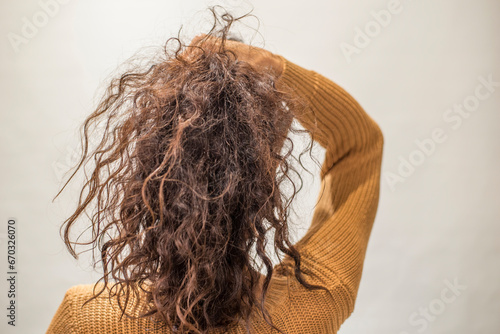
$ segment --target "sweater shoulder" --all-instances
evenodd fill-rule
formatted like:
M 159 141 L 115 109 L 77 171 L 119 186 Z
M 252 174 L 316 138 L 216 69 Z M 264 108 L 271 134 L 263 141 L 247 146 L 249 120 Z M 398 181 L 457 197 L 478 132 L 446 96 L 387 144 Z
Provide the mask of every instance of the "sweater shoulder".
M 104 283 L 98 283 L 96 284 L 83 284 L 72 286 L 67 290 L 66 295 L 72 306 L 72 320 L 79 333 L 106 333 L 112 331 L 122 333 L 136 333 L 146 330 L 152 333 L 160 333 L 160 327 L 157 322 L 149 318 L 139 317 L 148 310 L 146 302 L 141 298 L 137 298 L 131 290 L 130 293 L 130 299 L 125 306 L 126 297 L 122 291 L 122 297 L 118 298 L 119 290 L 112 288 L 113 284 L 109 284 L 103 291 Z M 121 308 L 125 308 L 125 314 Z M 162 333 L 166 333 L 164 327 Z

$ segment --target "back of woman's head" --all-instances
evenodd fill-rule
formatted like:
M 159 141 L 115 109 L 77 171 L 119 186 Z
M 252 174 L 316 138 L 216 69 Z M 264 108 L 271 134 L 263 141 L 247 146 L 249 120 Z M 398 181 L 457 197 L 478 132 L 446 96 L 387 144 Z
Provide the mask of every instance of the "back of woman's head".
M 276 88 L 274 74 L 264 71 L 258 71 L 246 62 L 237 60 L 237 55 L 225 46 L 231 24 L 238 20 L 226 13 L 220 19 L 212 8 L 215 19 L 214 27 L 205 37 L 216 36 L 222 43 L 210 48 L 207 40 L 194 46 L 185 45 L 179 38 L 172 38 L 166 43 L 177 42 L 179 46 L 171 53 L 165 52 L 166 58 L 141 71 L 128 71 L 112 82 L 97 109 L 86 120 L 83 128 L 84 152 L 78 168 L 87 160 L 95 163 L 94 170 L 82 189 L 78 209 L 64 222 L 64 239 L 70 251 L 76 258 L 69 236 L 69 230 L 79 216 L 95 201 L 96 209 L 91 217 L 93 237 L 90 243 L 99 248 L 106 286 L 113 279 L 116 290 L 128 297 L 131 292 L 145 298 L 150 308 L 142 316 L 154 315 L 158 320 L 180 332 L 204 333 L 216 327 L 230 326 L 242 319 L 247 321 L 253 309 L 259 307 L 269 323 L 264 307 L 264 297 L 270 281 L 273 268 L 266 246 L 270 233 L 274 234 L 271 242 L 276 252 L 282 252 L 295 260 L 295 276 L 306 286 L 300 271 L 300 256 L 290 243 L 287 222 L 290 204 L 297 191 L 287 197 L 279 187 L 294 168 L 287 160 L 291 156 L 293 144 L 283 153 L 282 146 L 286 140 L 294 111 L 300 110 L 302 104 L 287 92 Z M 104 125 L 102 139 L 92 153 L 88 149 L 91 126 Z M 266 273 L 261 281 L 259 272 L 263 263 Z M 89 192 L 83 196 L 85 187 Z

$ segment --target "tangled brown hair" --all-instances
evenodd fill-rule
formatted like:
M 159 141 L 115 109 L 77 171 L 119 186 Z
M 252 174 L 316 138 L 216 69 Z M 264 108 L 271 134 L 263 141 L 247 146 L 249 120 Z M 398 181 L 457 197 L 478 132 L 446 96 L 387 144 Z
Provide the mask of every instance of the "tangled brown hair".
M 129 70 L 112 81 L 96 110 L 82 124 L 82 157 L 73 173 L 56 196 L 57 197 L 80 168 L 93 160 L 94 166 L 81 191 L 77 210 L 63 223 L 65 243 L 73 257 L 78 257 L 71 244 L 91 244 L 99 250 L 102 263 L 104 286 L 94 298 L 101 294 L 112 278 L 119 295 L 125 296 L 125 304 L 119 303 L 123 317 L 131 293 L 139 297 L 139 289 L 150 307 L 141 317 L 155 316 L 157 320 L 181 333 L 206 333 L 215 328 L 226 328 L 244 318 L 248 332 L 250 312 L 257 306 L 268 323 L 277 330 L 264 307 L 264 301 L 273 271 L 273 265 L 266 248 L 270 234 L 274 234 L 272 241 L 276 255 L 282 253 L 294 260 L 293 273 L 300 283 L 310 289 L 323 288 L 306 283 L 300 267 L 300 255 L 289 239 L 288 220 L 291 202 L 302 186 L 302 178 L 291 163 L 293 144 L 287 133 L 311 132 L 291 126 L 294 114 L 304 109 L 304 103 L 288 91 L 277 89 L 273 73 L 257 70 L 248 63 L 237 59 L 237 55 L 225 47 L 231 25 L 249 14 L 236 18 L 227 12 L 221 15 L 211 6 L 214 24 L 204 40 L 214 35 L 223 42 L 216 48 L 203 47 L 203 41 L 195 46 L 184 44 L 179 37 L 169 38 L 161 58 L 145 69 Z M 93 202 L 95 206 L 91 219 L 92 240 L 85 243 L 70 241 L 70 229 Z M 89 149 L 90 140 L 96 136 L 92 133 L 100 124 L 104 128 L 100 142 L 94 150 Z M 294 193 L 288 196 L 279 188 L 286 179 L 291 182 Z M 299 176 L 301 186 L 297 189 L 291 177 L 293 171 Z M 312 141 L 300 155 L 311 151 Z M 169 50 L 170 42 L 177 42 L 177 48 Z M 264 265 L 267 275 L 259 274 Z

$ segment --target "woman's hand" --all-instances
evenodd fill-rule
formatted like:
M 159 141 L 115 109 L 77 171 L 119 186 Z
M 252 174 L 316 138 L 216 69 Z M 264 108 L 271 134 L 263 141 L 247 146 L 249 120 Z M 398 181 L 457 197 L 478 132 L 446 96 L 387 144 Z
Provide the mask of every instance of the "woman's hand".
M 269 71 L 274 74 L 278 78 L 281 76 L 283 68 L 283 63 L 282 58 L 264 49 L 252 46 L 233 40 L 225 40 L 225 48 L 232 51 L 236 54 L 238 60 L 247 62 L 259 71 Z M 221 39 L 213 36 L 208 36 L 205 34 L 200 34 L 192 39 L 190 46 L 199 46 L 206 47 L 212 43 L 216 44 L 221 43 Z

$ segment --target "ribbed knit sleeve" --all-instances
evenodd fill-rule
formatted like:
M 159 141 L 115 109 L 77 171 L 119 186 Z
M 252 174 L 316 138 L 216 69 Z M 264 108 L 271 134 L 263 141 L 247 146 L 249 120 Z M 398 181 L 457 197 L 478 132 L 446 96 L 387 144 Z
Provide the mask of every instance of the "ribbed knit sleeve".
M 330 311 L 338 329 L 341 323 L 352 313 L 361 277 L 365 254 L 370 234 L 376 213 L 379 199 L 380 173 L 383 147 L 383 136 L 379 127 L 354 98 L 338 85 L 320 74 L 303 68 L 281 57 L 284 65 L 282 75 L 279 81 L 280 88 L 291 89 L 308 104 L 306 111 L 296 116 L 299 122 L 306 128 L 313 131 L 313 138 L 326 149 L 325 158 L 321 170 L 321 188 L 310 227 L 303 238 L 295 245 L 302 256 L 302 264 L 308 283 L 324 285 L 331 293 Z M 287 257 L 282 263 L 290 266 L 294 262 Z M 308 307 L 307 302 L 303 302 L 303 307 Z

